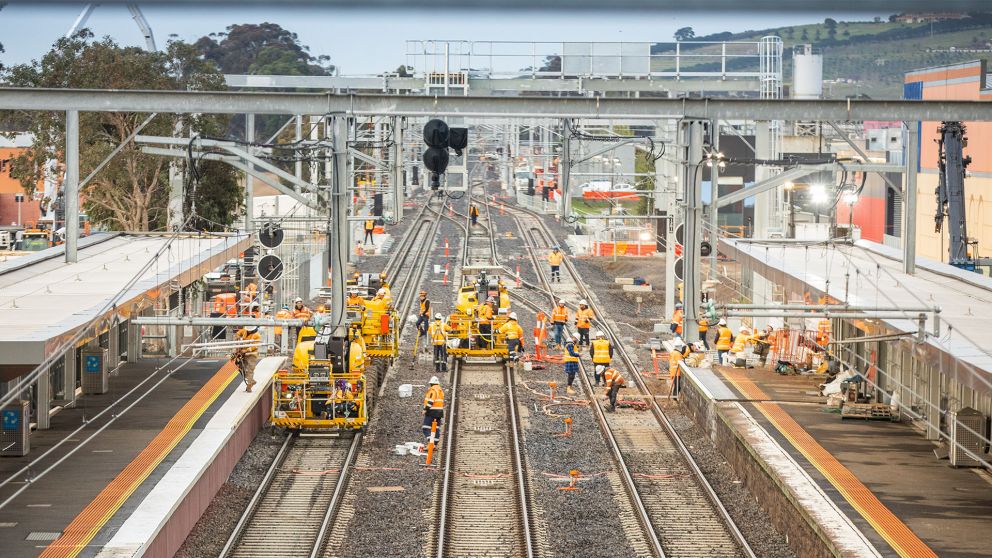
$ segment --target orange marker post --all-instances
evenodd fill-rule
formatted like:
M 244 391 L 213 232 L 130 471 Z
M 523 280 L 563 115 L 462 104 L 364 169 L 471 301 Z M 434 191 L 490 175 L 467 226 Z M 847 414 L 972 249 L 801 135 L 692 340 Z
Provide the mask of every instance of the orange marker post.
M 444 241 L 444 253 L 445 257 L 449 257 L 449 244 L 447 236 Z
M 564 433 L 560 434 L 560 436 L 565 437 L 572 437 L 572 429 L 573 419 L 570 417 L 565 417 L 564 421 L 566 428 Z
M 559 490 L 568 491 L 575 491 L 580 490 L 577 486 L 577 482 L 580 477 L 580 471 L 576 470 L 569 470 L 570 481 L 568 487 L 560 487 Z
M 516 286 L 519 288 L 521 285 L 522 281 L 520 273 L 520 266 L 521 265 L 517 264 L 515 270 L 515 274 Z
M 550 392 L 550 401 L 553 402 L 555 401 L 555 392 L 557 387 L 557 383 L 555 382 L 549 382 L 548 384 Z
M 437 421 L 435 418 L 432 423 L 430 439 L 428 444 L 427 451 L 426 465 L 431 465 L 433 456 L 433 452 L 435 448 L 435 442 L 437 430 Z

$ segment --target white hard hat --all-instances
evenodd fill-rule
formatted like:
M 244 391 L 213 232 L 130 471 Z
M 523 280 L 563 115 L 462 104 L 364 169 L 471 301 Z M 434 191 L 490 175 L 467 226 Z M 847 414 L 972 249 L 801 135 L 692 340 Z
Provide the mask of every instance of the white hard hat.
M 580 340 L 581 337 L 579 333 L 578 332 L 574 332 L 572 336 L 576 341 Z
M 579 301 L 580 306 L 581 305 L 588 305 L 587 301 L 584 299 L 583 299 Z
M 595 337 L 599 338 L 605 336 L 603 332 L 602 331 L 598 331 L 595 333 Z
M 739 329 L 739 332 L 742 333 L 746 333 L 750 330 L 747 327 L 743 326 L 742 325 Z
M 436 313 L 435 315 L 435 319 L 439 319 L 438 320 L 442 319 L 442 314 L 440 313 Z
M 386 293 L 386 290 L 382 288 L 381 288 L 377 290 L 377 295 L 383 295 L 383 297 Z
M 303 299 L 299 297 L 297 297 L 296 299 L 295 297 L 294 303 L 297 302 L 303 302 Z
M 509 312 L 508 318 L 512 320 L 517 320 L 517 316 L 515 312 L 511 312 L 510 314 Z
M 718 323 L 718 325 L 722 326 L 726 326 L 727 324 L 726 320 L 724 319 L 720 319 Z
M 675 306 L 675 308 L 683 308 L 683 304 L 681 303 L 676 303 Z
M 432 376 L 429 381 L 429 384 L 432 385 L 437 385 L 439 384 L 439 380 L 437 376 Z
M 559 306 L 563 306 L 565 305 L 565 301 L 563 300 L 559 300 L 558 303 Z
M 245 327 L 245 330 L 250 333 L 252 333 L 258 330 L 258 326 L 256 325 L 249 325 Z
M 599 364 L 595 367 L 597 373 L 602 373 L 605 371 L 606 367 L 605 365 Z

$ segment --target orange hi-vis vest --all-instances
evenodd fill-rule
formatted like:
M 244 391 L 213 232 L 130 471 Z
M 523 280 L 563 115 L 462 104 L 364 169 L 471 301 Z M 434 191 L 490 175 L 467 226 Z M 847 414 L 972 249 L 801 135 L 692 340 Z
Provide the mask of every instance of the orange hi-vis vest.
M 831 324 L 830 320 L 824 319 L 818 322 L 817 329 L 817 343 L 821 346 L 825 347 L 829 343 L 831 335 Z
M 236 332 L 236 340 L 253 343 L 252 346 L 239 347 L 242 351 L 248 354 L 257 354 L 259 345 L 261 344 L 261 336 L 259 332 L 249 333 L 243 329 Z
M 708 330 L 708 320 L 705 318 L 701 318 L 697 321 L 698 327 L 699 325 L 698 330 L 702 335 L 702 333 L 706 333 Z
M 718 338 L 716 344 L 716 349 L 726 351 L 731 349 L 733 341 L 733 335 L 731 330 L 725 326 L 721 326 L 718 331 Z
M 424 398 L 423 405 L 425 408 L 435 410 L 443 410 L 444 406 L 444 396 L 443 391 L 439 385 L 435 384 L 430 386 Z
M 301 309 L 296 309 L 295 306 L 292 312 L 294 318 L 298 319 L 309 320 L 312 316 L 312 311 L 305 306 Z
M 685 355 L 680 351 L 674 350 L 669 353 L 669 378 L 672 379 L 681 376 L 681 370 L 679 363 L 684 359 Z
M 620 372 L 614 368 L 610 367 L 605 372 L 604 377 L 607 388 L 611 388 L 615 384 L 623 386 L 625 382 Z
M 275 320 L 292 319 L 293 317 L 292 313 L 287 309 L 280 309 L 275 315 Z M 274 329 L 274 333 L 278 335 L 282 333 L 282 327 L 277 325 Z
M 595 317 L 593 311 L 588 307 L 584 309 L 580 308 L 576 314 L 576 327 L 580 328 L 587 329 L 591 326 L 591 320 Z
M 552 316 L 552 323 L 566 323 L 568 320 L 568 309 L 564 306 L 557 306 L 553 309 Z
M 429 299 L 425 299 L 420 301 L 419 306 L 420 311 L 420 315 L 427 315 L 430 310 L 430 303 Z
M 488 303 L 484 303 L 478 307 L 478 320 L 480 324 L 487 324 L 491 322 L 493 318 L 493 311 L 491 305 L 490 307 Z
M 609 341 L 605 339 L 596 339 L 591 342 L 593 354 L 592 357 L 592 362 L 595 364 L 608 364 L 611 362 L 610 347 Z
M 682 309 L 676 309 L 673 314 L 672 322 L 676 324 L 676 329 L 675 333 L 681 335 L 683 331 L 684 313 Z

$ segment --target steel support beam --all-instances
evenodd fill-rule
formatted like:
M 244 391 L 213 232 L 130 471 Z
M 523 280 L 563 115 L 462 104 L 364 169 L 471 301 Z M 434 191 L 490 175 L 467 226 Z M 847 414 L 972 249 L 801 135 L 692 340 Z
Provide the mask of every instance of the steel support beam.
M 902 241 L 903 253 L 903 271 L 910 275 L 915 274 L 916 238 L 917 176 L 919 161 L 919 122 L 906 122 L 906 155 L 904 159 L 906 163 L 905 182 L 905 190 L 903 198 L 903 237 Z
M 134 317 L 130 323 L 138 325 L 185 326 L 212 326 L 221 325 L 226 326 L 230 325 L 243 326 L 267 326 L 299 327 L 305 324 L 305 320 L 292 318 L 284 319 L 238 317 L 229 318 L 161 316 Z
M 76 263 L 78 259 L 78 241 L 80 232 L 79 221 L 79 113 L 73 109 L 66 112 L 66 155 L 65 159 L 66 167 L 65 178 L 63 186 L 65 215 L 65 255 L 67 263 Z
M 573 167 L 571 148 L 571 134 L 569 131 L 569 123 L 563 119 L 561 123 L 563 128 L 562 141 L 562 154 L 559 162 L 560 168 L 560 189 L 562 197 L 561 212 L 561 216 L 563 219 L 571 216 L 572 200 L 572 196 L 570 182 L 572 165 Z M 511 167 L 509 180 L 515 180 L 513 174 L 513 170 Z
M 245 231 L 250 234 L 254 232 L 254 177 L 253 175 L 254 167 L 247 156 L 243 159 L 243 163 L 247 168 L 245 187 Z M 255 113 L 248 113 L 246 116 L 245 140 L 250 145 L 255 141 Z M 252 155 L 250 146 L 246 154 Z
M 719 198 L 717 205 L 718 209 L 740 202 L 746 199 L 775 189 L 790 181 L 796 180 L 817 171 L 801 167 L 788 170 L 782 173 L 761 181 L 750 187 L 735 191 Z
M 391 159 L 391 184 L 393 192 L 394 214 L 393 219 L 397 222 L 402 220 L 404 212 L 405 195 L 404 170 L 404 152 L 403 148 L 404 134 L 404 130 L 406 123 L 405 118 L 399 117 L 393 117 L 390 122 L 394 141 L 392 148 Z
M 346 267 L 350 246 L 349 241 L 350 225 L 347 218 L 349 197 L 347 189 L 349 178 L 347 141 L 349 126 L 349 118 L 344 115 L 336 115 L 331 118 L 332 125 L 333 157 L 334 166 L 332 180 L 332 190 L 329 203 L 331 226 L 328 236 L 330 244 L 328 258 L 330 267 L 331 289 L 331 318 L 330 323 L 336 326 L 343 326 L 345 313 Z
M 620 118 L 654 120 L 661 118 L 852 121 L 877 120 L 926 121 L 958 120 L 971 121 L 992 121 L 992 104 L 978 101 L 930 100 L 824 100 L 695 98 L 511 97 L 461 96 L 441 97 L 390 95 L 347 95 L 328 93 L 263 92 L 85 90 L 32 88 L 0 88 L 0 109 L 58 111 L 205 113 L 228 114 L 252 113 L 263 114 L 319 114 L 432 116 L 453 115 L 468 117 L 593 118 Z
M 711 201 L 709 215 L 709 237 L 711 240 L 711 247 L 709 275 L 709 280 L 717 280 L 717 266 L 719 227 L 718 213 L 719 187 L 719 164 L 714 164 L 709 168 L 711 185 L 710 189 L 711 195 Z M 719 154 L 719 147 L 720 129 L 719 120 L 715 120 L 710 123 L 711 150 Z
M 701 184 L 703 157 L 703 138 L 704 122 L 700 120 L 686 120 L 680 126 L 684 133 L 683 137 L 686 145 L 686 160 L 684 176 L 684 212 L 683 231 L 685 243 L 683 247 L 683 302 L 684 306 L 683 339 L 694 341 L 699 338 L 697 318 L 698 309 L 700 305 L 700 279 L 701 263 L 700 250 L 702 215 Z

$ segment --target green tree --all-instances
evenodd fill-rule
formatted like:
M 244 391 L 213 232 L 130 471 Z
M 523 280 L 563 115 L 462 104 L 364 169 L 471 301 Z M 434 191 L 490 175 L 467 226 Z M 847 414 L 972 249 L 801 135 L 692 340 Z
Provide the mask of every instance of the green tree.
M 259 24 L 240 24 L 228 26 L 225 33 L 213 33 L 196 41 L 195 45 L 203 54 L 206 59 L 214 61 L 223 73 L 232 74 L 328 75 L 334 72 L 328 56 L 312 56 L 309 52 L 309 47 L 301 44 L 297 34 L 289 31 L 274 23 L 265 23 Z
M 803 41 L 807 41 L 809 40 L 808 29 L 804 28 L 801 35 L 800 39 Z
M 192 45 L 171 40 L 165 52 L 147 52 L 137 47 L 121 47 L 108 37 L 95 42 L 90 31 L 84 28 L 71 37 L 59 39 L 41 59 L 9 68 L 3 76 L 9 85 L 23 87 L 111 89 L 215 90 L 224 89 L 223 78 L 212 63 L 201 59 Z M 143 231 L 163 229 L 167 223 L 168 173 L 169 161 L 161 157 L 145 154 L 133 143 L 129 143 L 82 189 L 83 208 L 94 221 L 111 229 Z M 53 161 L 64 161 L 65 117 L 61 111 L 13 115 L 14 119 L 29 122 L 28 130 L 33 136 L 33 144 L 12 162 L 12 173 L 30 193 Z M 80 176 L 85 177 L 135 130 L 147 118 L 146 114 L 111 112 L 86 112 L 80 114 Z M 196 206 L 210 208 L 211 228 L 230 224 L 240 209 L 240 194 L 236 172 L 219 166 L 210 166 L 202 177 L 211 186 L 197 190 Z M 213 115 L 185 116 L 160 113 L 140 132 L 151 135 L 217 134 L 226 127 L 227 118 Z
M 694 30 L 690 27 L 684 27 L 677 30 L 674 34 L 674 38 L 678 41 L 687 41 L 693 39 L 695 36 Z

